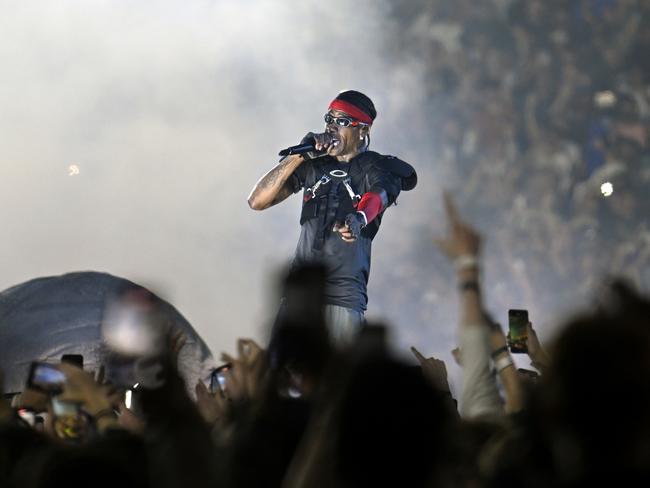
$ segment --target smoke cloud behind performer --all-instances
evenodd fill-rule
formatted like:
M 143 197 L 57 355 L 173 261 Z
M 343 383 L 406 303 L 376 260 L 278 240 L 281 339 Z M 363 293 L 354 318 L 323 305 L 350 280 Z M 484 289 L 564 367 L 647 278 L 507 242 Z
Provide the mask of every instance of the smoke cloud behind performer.
M 335 341 L 341 343 L 347 342 L 358 332 L 363 323 L 368 300 L 367 290 L 370 268 L 372 241 L 378 232 L 383 214 L 388 207 L 394 204 L 400 192 L 413 189 L 418 181 L 413 167 L 397 158 L 369 150 L 371 129 L 377 113 L 373 103 L 367 96 L 357 91 L 348 90 L 340 93 L 330 104 L 324 117 L 326 126 L 323 133 L 308 133 L 300 144 L 314 146 L 312 151 L 284 156 L 277 165 L 257 182 L 247 201 L 253 210 L 264 210 L 283 201 L 291 195 L 303 189 L 303 202 L 300 220 L 301 232 L 292 266 L 316 263 L 326 265 L 328 276 L 325 288 L 325 315 Z

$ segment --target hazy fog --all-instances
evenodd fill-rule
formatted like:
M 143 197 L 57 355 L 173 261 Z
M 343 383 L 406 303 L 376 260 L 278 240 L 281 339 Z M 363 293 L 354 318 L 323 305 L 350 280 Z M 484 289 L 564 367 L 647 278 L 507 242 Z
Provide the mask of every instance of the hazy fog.
M 251 336 L 263 340 L 267 316 L 275 313 L 274 295 L 269 292 L 276 271 L 291 258 L 298 234 L 299 197 L 260 214 L 249 209 L 245 200 L 256 179 L 276 162 L 279 148 L 298 142 L 305 132 L 322 128 L 322 116 L 330 100 L 342 89 L 355 88 L 374 98 L 379 114 L 373 132 L 373 149 L 402 156 L 420 170 L 420 187 L 400 198 L 400 205 L 387 214 L 373 251 L 369 315 L 385 314 L 397 320 L 398 310 L 384 310 L 372 295 L 400 285 L 381 281 L 382 271 L 397 266 L 419 266 L 409 261 L 409 246 L 428 246 L 434 230 L 430 222 L 439 221 L 439 209 L 425 208 L 442 185 L 425 153 L 411 137 L 411 130 L 423 116 L 418 59 L 407 52 L 389 56 L 387 47 L 396 33 L 387 23 L 382 1 L 282 1 L 262 0 L 214 1 L 20 1 L 0 1 L 0 63 L 0 196 L 3 236 L 0 246 L 0 290 L 31 278 L 80 270 L 105 271 L 147 285 L 177 306 L 216 352 L 233 346 L 236 337 Z M 402 343 L 416 333 L 427 352 L 446 353 L 453 345 L 453 323 L 434 329 L 428 324 L 401 324 Z

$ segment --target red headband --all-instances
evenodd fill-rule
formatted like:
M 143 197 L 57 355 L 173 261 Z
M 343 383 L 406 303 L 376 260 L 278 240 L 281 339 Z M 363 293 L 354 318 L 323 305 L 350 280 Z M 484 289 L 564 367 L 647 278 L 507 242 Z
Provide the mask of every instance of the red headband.
M 366 124 L 371 125 L 373 121 L 371 117 L 367 114 L 354 105 L 348 102 L 339 99 L 335 99 L 330 103 L 329 109 L 338 110 L 344 112 L 352 117 L 357 120 Z

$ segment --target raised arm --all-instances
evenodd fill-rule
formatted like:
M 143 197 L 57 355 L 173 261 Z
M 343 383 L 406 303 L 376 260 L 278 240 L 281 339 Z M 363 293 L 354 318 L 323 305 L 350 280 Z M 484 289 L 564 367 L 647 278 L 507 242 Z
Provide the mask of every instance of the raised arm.
M 303 163 L 304 159 L 302 155 L 290 155 L 283 159 L 272 169 L 261 178 L 256 184 L 252 190 L 248 198 L 248 203 L 251 209 L 256 210 L 264 210 L 284 200 L 293 193 L 293 189 L 288 182 L 288 179 L 295 170 Z
M 457 270 L 458 286 L 460 301 L 460 319 L 458 332 L 462 365 L 462 387 L 460 396 L 461 416 L 466 419 L 482 417 L 500 417 L 503 413 L 503 408 L 494 376 L 491 370 L 490 330 L 483 305 L 479 280 L 479 256 L 481 244 L 481 237 L 478 232 L 462 220 L 449 194 L 445 193 L 445 203 L 449 232 L 446 238 L 434 240 L 436 244 L 454 264 Z

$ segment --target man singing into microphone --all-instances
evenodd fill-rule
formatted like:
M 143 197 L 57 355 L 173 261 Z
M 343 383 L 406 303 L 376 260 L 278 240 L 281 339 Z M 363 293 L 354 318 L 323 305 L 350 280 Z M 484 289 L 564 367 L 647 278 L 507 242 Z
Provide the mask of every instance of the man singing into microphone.
M 342 92 L 332 101 L 325 116 L 325 133 L 308 133 L 301 143 L 314 146 L 312 151 L 287 156 L 257 182 L 247 201 L 253 210 L 264 210 L 284 200 L 293 193 L 303 190 L 303 203 L 300 221 L 301 231 L 293 266 L 314 263 L 324 264 L 328 270 L 325 315 L 335 342 L 344 343 L 353 338 L 363 324 L 363 316 L 367 303 L 367 285 L 370 269 L 371 243 L 378 231 L 384 210 L 395 202 L 401 190 L 409 191 L 415 187 L 417 180 L 416 172 L 410 165 L 392 156 L 387 156 L 368 150 L 371 128 L 377 114 L 373 102 L 364 94 L 352 90 Z

